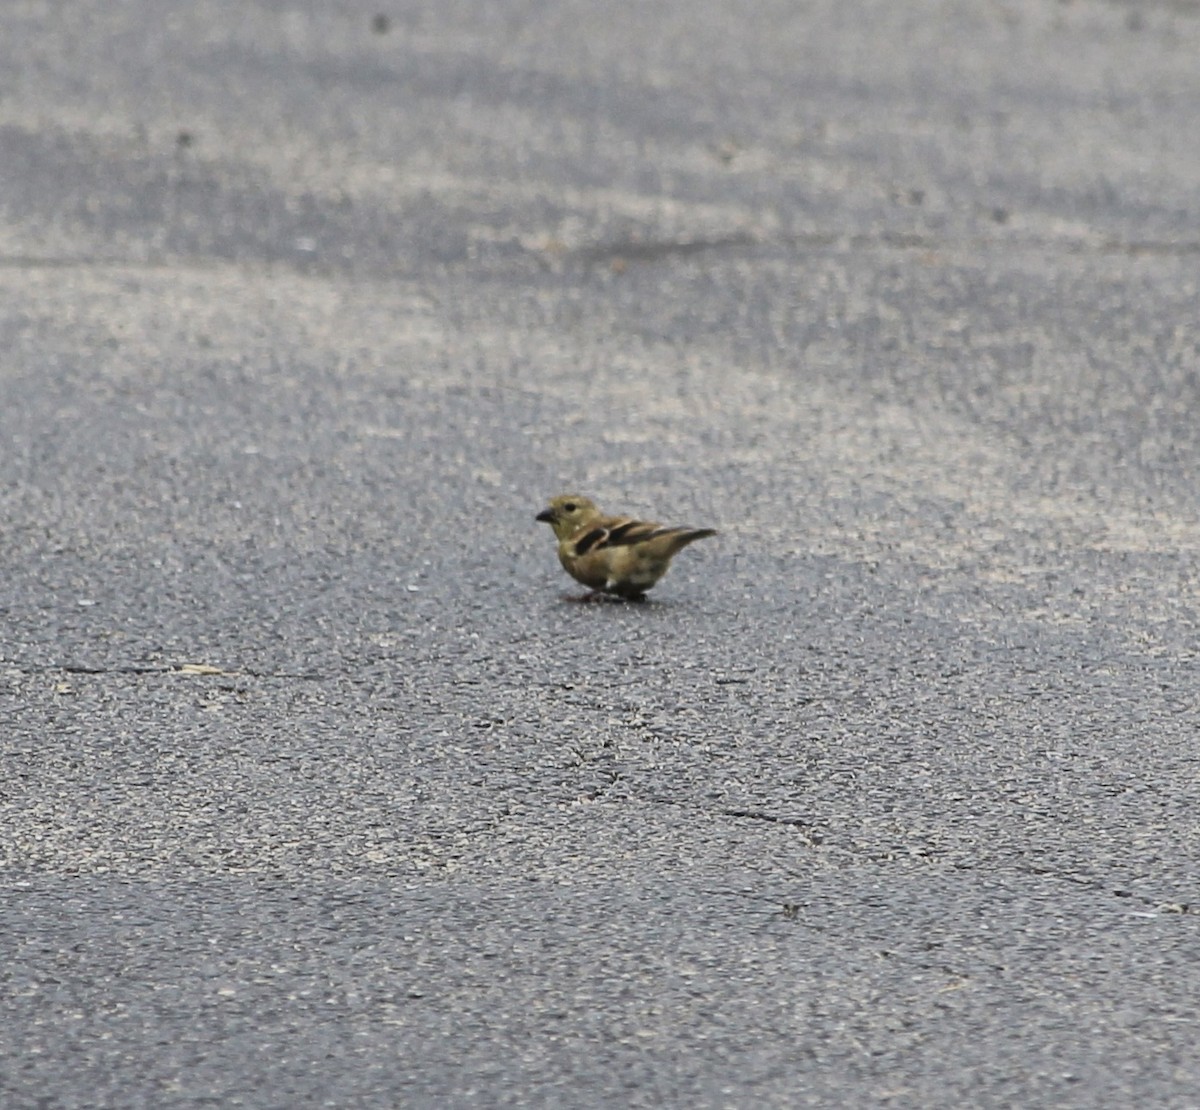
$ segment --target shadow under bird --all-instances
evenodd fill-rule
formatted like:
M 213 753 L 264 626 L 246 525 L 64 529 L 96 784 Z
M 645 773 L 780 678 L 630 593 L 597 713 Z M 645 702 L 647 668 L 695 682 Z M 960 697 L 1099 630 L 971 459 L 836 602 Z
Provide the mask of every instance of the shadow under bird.
M 715 535 L 716 531 L 710 528 L 666 527 L 657 523 L 603 514 L 589 498 L 576 494 L 564 494 L 554 498 L 535 519 L 550 524 L 558 541 L 558 555 L 563 568 L 575 579 L 592 590 L 583 600 L 589 600 L 608 594 L 628 600 L 643 600 L 645 594 L 666 572 L 673 557 L 684 547 L 697 540 Z

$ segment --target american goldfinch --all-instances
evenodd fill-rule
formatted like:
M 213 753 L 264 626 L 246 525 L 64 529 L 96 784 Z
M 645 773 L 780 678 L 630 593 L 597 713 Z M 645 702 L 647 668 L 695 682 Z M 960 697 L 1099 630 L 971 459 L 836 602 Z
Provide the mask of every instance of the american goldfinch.
M 604 515 L 589 498 L 574 494 L 565 494 L 553 498 L 536 519 L 551 526 L 558 541 L 558 556 L 563 567 L 573 578 L 594 591 L 590 598 L 606 592 L 628 600 L 642 600 L 645 592 L 666 572 L 674 555 L 693 541 L 716 534 L 715 530 L 663 526 L 626 517 Z

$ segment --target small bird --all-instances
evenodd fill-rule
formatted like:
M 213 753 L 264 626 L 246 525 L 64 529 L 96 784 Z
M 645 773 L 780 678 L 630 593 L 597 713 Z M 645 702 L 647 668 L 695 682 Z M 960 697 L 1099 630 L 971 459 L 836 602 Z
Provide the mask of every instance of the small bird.
M 715 530 L 663 526 L 626 517 L 604 515 L 589 498 L 575 494 L 565 494 L 553 498 L 536 519 L 551 525 L 558 542 L 558 555 L 563 568 L 575 579 L 593 591 L 584 601 L 610 593 L 627 600 L 644 600 L 644 594 L 667 570 L 674 555 L 694 541 L 717 534 Z

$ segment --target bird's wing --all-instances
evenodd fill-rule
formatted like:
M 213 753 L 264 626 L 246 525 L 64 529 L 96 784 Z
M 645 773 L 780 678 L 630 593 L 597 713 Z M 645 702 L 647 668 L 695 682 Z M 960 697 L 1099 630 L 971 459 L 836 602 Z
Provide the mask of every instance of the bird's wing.
M 586 526 L 573 541 L 574 552 L 580 556 L 609 548 L 629 546 L 672 533 L 679 529 L 665 528 L 656 523 L 641 521 L 629 518 L 606 518 Z

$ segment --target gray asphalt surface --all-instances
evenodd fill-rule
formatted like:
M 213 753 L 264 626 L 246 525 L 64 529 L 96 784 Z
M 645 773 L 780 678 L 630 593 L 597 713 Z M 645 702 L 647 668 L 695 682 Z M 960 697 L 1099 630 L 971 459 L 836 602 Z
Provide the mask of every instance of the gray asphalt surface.
M 1200 1106 L 1199 423 L 1200 8 L 1192 3 L 788 3 L 428 0 L 401 4 L 140 0 L 118 5 L 31 1 L 0 16 L 0 1104 L 7 1108 L 251 1106 L 1163 1106 Z M 535 514 L 550 495 L 573 487 L 616 509 L 722 531 L 684 553 L 647 605 L 580 605 Z

